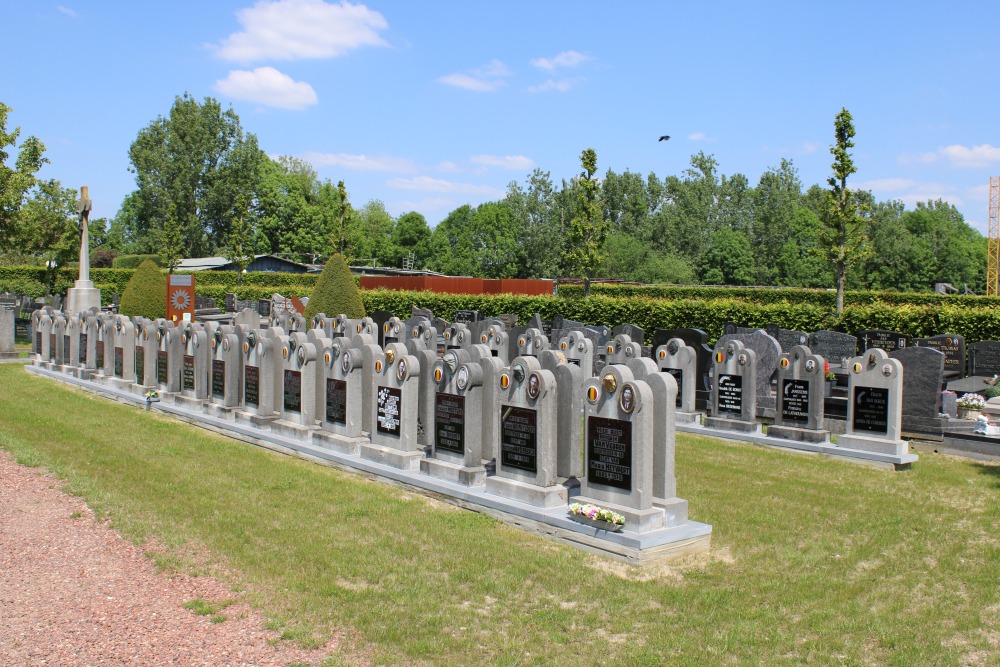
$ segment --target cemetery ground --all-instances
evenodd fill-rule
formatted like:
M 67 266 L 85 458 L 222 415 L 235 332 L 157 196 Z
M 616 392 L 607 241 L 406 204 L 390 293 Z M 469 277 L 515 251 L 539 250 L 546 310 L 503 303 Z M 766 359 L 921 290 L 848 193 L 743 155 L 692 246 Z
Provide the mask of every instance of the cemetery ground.
M 237 598 L 260 610 L 285 640 L 307 647 L 323 646 L 333 637 L 345 638 L 326 664 L 501 665 L 595 664 L 633 665 L 989 665 L 1000 661 L 1000 464 L 923 453 L 913 469 L 904 472 L 677 433 L 677 494 L 690 502 L 692 518 L 714 526 L 711 553 L 642 569 L 594 556 L 399 487 L 258 448 L 26 373 L 18 364 L 0 366 L 0 444 L 21 464 L 49 468 L 129 541 L 142 546 L 155 537 L 165 548 L 148 554 L 167 574 L 204 572 L 219 577 Z

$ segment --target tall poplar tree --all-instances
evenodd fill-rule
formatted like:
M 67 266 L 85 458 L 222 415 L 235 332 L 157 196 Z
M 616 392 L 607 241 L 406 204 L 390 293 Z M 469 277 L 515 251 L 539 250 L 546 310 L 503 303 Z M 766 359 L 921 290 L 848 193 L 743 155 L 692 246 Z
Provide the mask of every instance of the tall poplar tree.
M 604 219 L 600 198 L 600 184 L 594 175 L 597 170 L 597 161 L 596 152 L 589 147 L 583 151 L 580 158 L 583 171 L 575 183 L 579 204 L 578 212 L 570 221 L 567 231 L 567 243 L 565 257 L 566 264 L 573 275 L 581 277 L 584 281 L 584 296 L 589 297 L 591 280 L 604 261 L 603 250 L 608 231 L 608 225 Z

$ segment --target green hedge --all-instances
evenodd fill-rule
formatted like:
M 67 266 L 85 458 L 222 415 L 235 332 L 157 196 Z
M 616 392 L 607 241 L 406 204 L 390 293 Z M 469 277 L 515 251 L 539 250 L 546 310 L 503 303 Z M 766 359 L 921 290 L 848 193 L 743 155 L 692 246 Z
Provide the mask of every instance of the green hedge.
M 767 304 L 752 303 L 735 299 L 685 299 L 675 300 L 594 296 L 588 300 L 504 295 L 492 296 L 449 295 L 425 292 L 376 291 L 362 291 L 367 311 L 385 309 L 405 318 L 413 306 L 428 308 L 450 321 L 458 309 L 474 309 L 486 317 L 515 312 L 522 322 L 537 312 L 548 321 L 557 313 L 574 320 L 610 326 L 626 323 L 641 326 L 651 336 L 656 329 L 693 327 L 705 330 L 712 343 L 721 335 L 723 325 L 730 321 L 753 327 L 776 324 L 783 328 L 811 332 L 826 329 L 854 334 L 865 329 L 883 328 L 917 336 L 950 333 L 964 335 L 967 342 L 1000 339 L 1000 308 L 972 308 L 961 305 L 906 305 L 895 307 L 883 303 L 848 306 L 839 320 L 827 308 L 809 304 L 784 302 Z
M 114 258 L 112 262 L 112 268 L 117 269 L 136 269 L 143 261 L 148 260 L 152 261 L 158 266 L 162 268 L 163 266 L 162 258 L 158 255 L 121 255 Z
M 799 303 L 817 305 L 831 310 L 835 309 L 836 291 L 826 289 L 710 287 L 698 286 L 654 286 L 595 284 L 591 286 L 592 294 L 620 298 L 685 299 L 736 299 L 759 303 Z M 974 307 L 1000 307 L 1000 298 L 965 295 L 943 295 L 931 293 L 848 291 L 845 294 L 845 305 L 861 305 L 882 303 L 892 305 L 931 305 L 958 304 Z M 583 286 L 574 284 L 559 286 L 559 296 L 566 298 L 582 298 Z

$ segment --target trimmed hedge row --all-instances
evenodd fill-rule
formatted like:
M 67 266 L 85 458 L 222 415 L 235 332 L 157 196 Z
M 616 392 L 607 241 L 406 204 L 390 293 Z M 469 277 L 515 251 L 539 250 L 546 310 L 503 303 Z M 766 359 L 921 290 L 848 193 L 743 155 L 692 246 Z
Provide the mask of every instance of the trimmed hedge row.
M 724 324 L 731 321 L 753 327 L 776 324 L 783 328 L 811 332 L 827 329 L 854 334 L 862 330 L 879 328 L 898 331 L 917 337 L 945 333 L 964 335 L 967 342 L 1000 339 L 1000 309 L 963 307 L 954 305 L 906 305 L 895 307 L 884 304 L 848 306 L 839 320 L 827 308 L 809 304 L 783 302 L 767 304 L 751 303 L 735 299 L 696 300 L 692 299 L 671 300 L 642 298 L 617 299 L 604 296 L 593 296 L 588 300 L 504 295 L 492 296 L 449 295 L 426 292 L 407 292 L 376 290 L 361 292 L 368 312 L 385 309 L 405 318 L 413 306 L 428 308 L 450 321 L 458 309 L 478 310 L 484 317 L 508 313 L 517 314 L 522 323 L 537 311 L 547 321 L 558 313 L 569 319 L 610 326 L 626 323 L 641 326 L 650 336 L 658 328 L 696 328 L 704 330 L 712 343 L 720 336 Z
M 593 284 L 591 288 L 592 294 L 618 298 L 687 299 L 702 299 L 713 300 L 730 298 L 759 303 L 778 303 L 782 302 L 811 304 L 834 310 L 837 292 L 825 289 L 711 287 L 619 285 L 615 284 Z M 943 295 L 931 293 L 847 291 L 845 295 L 845 305 L 887 304 L 892 305 L 933 305 L 958 304 L 968 307 L 1000 307 L 1000 298 L 965 295 Z M 567 298 L 582 298 L 583 286 L 574 284 L 559 286 L 559 296 Z

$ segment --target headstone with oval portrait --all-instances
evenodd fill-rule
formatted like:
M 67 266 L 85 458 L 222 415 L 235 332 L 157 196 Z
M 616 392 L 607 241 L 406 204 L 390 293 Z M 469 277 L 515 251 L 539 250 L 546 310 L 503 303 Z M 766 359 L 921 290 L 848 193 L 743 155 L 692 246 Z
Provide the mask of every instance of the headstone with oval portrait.
M 558 341 L 557 349 L 562 352 L 567 363 L 575 365 L 581 369 L 582 374 L 586 377 L 591 377 L 594 372 L 594 342 L 588 338 L 580 331 L 572 331 Z
M 181 357 L 181 378 L 180 395 L 173 398 L 176 404 L 193 409 L 201 409 L 201 402 L 207 400 L 210 389 L 209 381 L 211 364 L 211 349 L 208 342 L 208 336 L 199 323 L 185 322 L 176 328 L 180 336 L 183 353 Z
M 209 340 L 211 367 L 209 381 L 209 401 L 205 407 L 206 413 L 217 417 L 232 418 L 234 411 L 239 407 L 242 352 L 238 335 L 234 333 L 226 333 L 223 328 L 218 328 Z
M 417 434 L 419 445 L 426 447 L 431 447 L 433 439 L 434 401 L 436 383 L 433 378 L 433 367 L 438 358 L 438 333 L 427 318 L 417 316 L 412 318 L 406 322 L 408 335 L 405 342 L 407 352 L 417 358 L 419 363 L 419 381 L 417 419 Z
M 821 356 L 813 354 L 807 346 L 796 345 L 780 355 L 778 365 L 778 390 L 775 422 L 768 429 L 769 436 L 810 443 L 821 443 L 829 440 L 829 432 L 823 429 L 824 419 L 824 405 L 825 361 Z
M 890 358 L 886 352 L 879 348 L 871 348 L 851 359 L 848 368 L 848 415 L 845 434 L 838 436 L 838 447 L 891 455 L 901 457 L 908 454 L 908 445 L 901 437 L 903 366 L 899 360 Z
M 620 365 L 608 365 L 600 377 L 589 378 L 581 389 L 584 393 L 584 474 L 579 495 L 571 500 L 580 503 L 588 503 L 607 508 L 624 516 L 626 530 L 642 533 L 667 527 L 666 512 L 654 503 L 653 484 L 654 475 L 653 442 L 654 416 L 652 391 L 647 383 L 635 380 L 627 367 Z
M 446 350 L 457 349 L 467 349 L 476 342 L 471 331 L 466 323 L 459 322 L 455 322 L 446 327 L 443 333 Z
M 568 491 L 560 482 L 557 473 L 557 420 L 559 395 L 555 377 L 552 372 L 541 368 L 538 359 L 531 357 L 518 357 L 495 378 L 499 395 L 498 408 L 498 425 L 499 443 L 495 475 L 486 478 L 486 492 L 530 505 L 549 508 L 565 505 Z
M 755 432 L 760 428 L 756 420 L 756 402 L 755 379 L 757 375 L 757 362 L 754 350 L 746 348 L 740 340 L 731 337 L 727 340 L 717 343 L 714 353 L 714 381 L 712 401 L 712 415 L 706 419 L 705 427 L 744 432 Z
M 156 366 L 155 362 L 157 349 L 156 336 L 156 326 L 152 320 L 144 320 L 140 329 L 137 330 L 133 358 L 133 366 L 135 373 L 136 390 L 141 394 L 156 388 Z
M 35 343 L 34 348 L 38 351 L 36 357 L 38 364 L 45 366 L 51 361 L 52 355 L 52 340 L 53 320 L 51 316 L 48 312 L 40 311 L 35 311 L 39 313 L 37 320 L 33 327 L 35 334 Z
M 276 384 L 276 392 L 281 391 L 281 409 L 278 420 L 271 424 L 271 430 L 300 437 L 309 437 L 314 429 L 319 428 L 316 419 L 316 378 L 318 370 L 316 344 L 310 342 L 306 333 L 295 330 L 281 341 L 281 366 L 280 379 Z
M 491 356 L 497 359 L 504 366 L 508 365 L 509 357 L 509 341 L 508 334 L 499 321 L 487 321 L 480 331 L 480 343 L 486 346 L 489 350 Z
M 40 309 L 32 311 L 29 321 L 30 321 L 29 330 L 31 333 L 31 359 L 33 365 L 39 365 L 42 360 L 43 337 L 41 329 L 41 317 L 45 314 L 43 310 Z
M 312 319 L 310 331 L 318 330 L 324 334 L 326 338 L 333 338 L 334 318 L 329 316 L 324 313 L 317 313 Z
M 372 371 L 375 378 L 375 394 L 373 400 L 373 421 L 369 435 L 369 442 L 360 443 L 360 454 L 362 458 L 405 470 L 418 470 L 426 453 L 418 441 L 416 431 L 420 367 L 417 357 L 407 354 L 405 344 L 397 342 L 388 344 L 374 359 Z
M 69 373 L 75 374 L 80 365 L 80 357 L 79 350 L 80 335 L 83 319 L 77 314 L 67 317 L 65 330 L 63 338 L 63 371 Z
M 64 341 L 67 328 L 67 319 L 64 313 L 57 311 L 52 316 L 52 326 L 50 340 L 50 348 L 52 365 L 53 369 L 60 370 L 65 363 L 64 359 L 68 358 L 65 348 Z
M 127 317 L 119 315 L 114 317 L 113 334 L 113 383 L 128 391 L 135 380 L 135 353 L 136 330 L 133 322 Z
M 539 328 L 529 327 L 524 332 L 519 334 L 516 342 L 517 356 L 532 356 L 537 357 L 542 351 L 550 349 L 549 341 Z
M 313 434 L 314 443 L 318 446 L 349 455 L 359 455 L 359 445 L 368 440 L 363 431 L 362 417 L 363 375 L 363 357 L 360 349 L 352 347 L 346 338 L 326 339 L 321 362 L 325 367 L 323 375 L 324 384 L 321 397 L 317 402 L 321 430 Z
M 165 392 L 169 393 L 180 392 L 181 386 L 181 379 L 182 359 L 184 350 L 179 329 L 172 323 L 164 319 L 155 320 L 156 328 L 156 372 L 157 388 L 161 393 Z
M 948 380 L 962 377 L 966 367 L 966 349 L 964 336 L 953 334 L 941 334 L 928 337 L 914 339 L 915 345 L 922 347 L 929 347 L 937 350 L 944 354 L 944 378 Z
M 90 312 L 82 315 L 83 321 L 81 326 L 80 341 L 81 372 L 80 377 L 86 380 L 95 373 L 97 368 L 97 356 L 99 329 L 97 317 L 95 313 Z
M 260 330 L 250 330 L 243 343 L 243 389 L 242 410 L 236 414 L 237 421 L 246 421 L 256 426 L 264 426 L 276 417 L 274 405 L 275 385 L 274 381 L 275 371 L 275 359 L 280 360 L 280 351 L 274 338 L 263 334 Z
M 696 410 L 696 395 L 698 366 L 696 350 L 679 338 L 672 338 L 654 350 L 654 356 L 659 372 L 670 374 L 674 379 L 677 386 L 677 393 L 675 401 L 676 418 L 678 422 L 689 423 L 700 421 L 701 413 Z
M 483 368 L 478 362 L 468 361 L 459 362 L 461 350 L 452 350 L 434 364 L 434 375 L 436 381 L 434 435 L 430 458 L 420 461 L 420 471 L 431 476 L 466 486 L 477 486 L 485 483 L 486 471 L 483 465 L 482 428 Z

